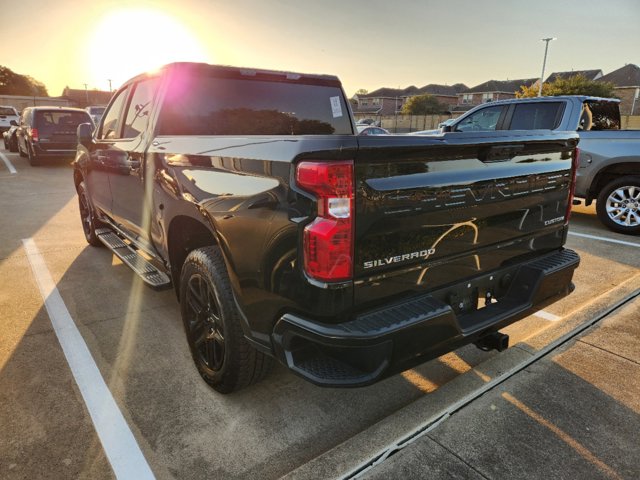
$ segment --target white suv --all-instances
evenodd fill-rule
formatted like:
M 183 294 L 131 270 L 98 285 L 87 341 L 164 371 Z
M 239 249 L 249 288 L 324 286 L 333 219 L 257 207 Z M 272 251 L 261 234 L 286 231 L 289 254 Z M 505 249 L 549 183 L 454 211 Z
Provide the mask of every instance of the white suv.
M 0 134 L 10 129 L 11 125 L 11 120 L 15 120 L 16 124 L 19 122 L 19 115 L 15 108 L 11 106 L 4 106 L 0 105 Z

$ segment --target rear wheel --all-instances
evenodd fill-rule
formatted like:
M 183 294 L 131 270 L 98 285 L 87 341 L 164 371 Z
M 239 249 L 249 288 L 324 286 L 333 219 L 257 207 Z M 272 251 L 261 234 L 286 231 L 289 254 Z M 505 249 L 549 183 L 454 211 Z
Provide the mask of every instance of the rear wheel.
M 597 214 L 601 222 L 610 229 L 616 232 L 627 234 L 636 234 L 640 233 L 640 177 L 634 176 L 627 176 L 612 181 L 603 188 L 598 197 L 596 207 Z
M 18 151 L 17 142 L 17 140 L 14 135 L 14 137 L 10 137 L 9 142 L 9 151 L 14 153 Z
M 229 393 L 245 387 L 262 379 L 268 372 L 272 363 L 271 358 L 253 348 L 244 337 L 223 258 L 218 247 L 207 247 L 194 250 L 188 255 L 182 268 L 180 283 L 180 300 L 182 317 L 191 353 L 200 374 L 209 385 L 220 393 Z
M 38 166 L 41 164 L 39 158 L 35 153 L 31 147 L 30 149 L 28 144 L 27 147 L 27 152 L 29 164 L 32 166 Z
M 96 229 L 103 225 L 96 219 L 96 218 L 88 196 L 84 182 L 80 182 L 77 188 L 80 214 L 84 235 L 88 243 L 93 246 L 101 246 L 103 245 L 96 235 Z

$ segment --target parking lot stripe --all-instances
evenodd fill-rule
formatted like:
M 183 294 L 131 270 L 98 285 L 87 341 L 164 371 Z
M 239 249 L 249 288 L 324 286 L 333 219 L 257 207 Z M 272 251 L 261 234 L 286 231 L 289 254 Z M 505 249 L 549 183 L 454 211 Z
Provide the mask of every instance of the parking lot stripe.
M 543 311 L 545 310 L 541 310 L 536 312 L 532 315 L 551 321 L 557 321 L 561 319 L 563 317 L 560 317 L 549 312 Z
M 84 340 L 64 303 L 47 267 L 43 257 L 32 238 L 22 240 L 26 253 L 56 335 L 92 420 L 106 455 L 117 478 L 122 479 L 155 479 L 154 475 L 149 466 L 127 423 L 104 380 Z
M 592 235 L 569 231 L 568 234 L 570 235 L 597 240 L 607 242 L 618 244 L 640 248 L 640 244 L 632 242 L 625 241 L 604 237 Z
M 2 153 L 0 151 L 0 158 L 2 159 L 10 173 L 12 174 L 16 174 L 17 172 L 15 168 L 8 158 Z

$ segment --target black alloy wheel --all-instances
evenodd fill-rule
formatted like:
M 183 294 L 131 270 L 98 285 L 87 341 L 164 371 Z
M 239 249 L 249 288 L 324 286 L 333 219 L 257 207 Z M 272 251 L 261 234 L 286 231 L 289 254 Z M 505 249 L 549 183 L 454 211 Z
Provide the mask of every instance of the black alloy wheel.
M 180 279 L 180 301 L 181 313 L 189 347 L 195 364 L 201 376 L 212 388 L 221 393 L 228 393 L 239 390 L 262 379 L 269 372 L 272 362 L 272 358 L 254 348 L 246 339 L 240 323 L 240 314 L 233 295 L 225 263 L 220 250 L 217 246 L 198 248 L 190 252 L 183 264 Z
M 88 243 L 93 246 L 102 246 L 102 243 L 96 235 L 96 229 L 101 226 L 95 218 L 84 182 L 80 182 L 77 187 L 80 215 L 84 234 Z
M 188 331 L 188 335 L 193 341 L 195 353 L 198 357 L 198 361 L 202 363 L 205 367 L 213 372 L 221 371 L 224 363 L 225 353 L 225 342 L 224 325 L 216 298 L 212 288 L 204 277 L 199 274 L 194 274 L 188 279 L 186 297 L 186 319 Z

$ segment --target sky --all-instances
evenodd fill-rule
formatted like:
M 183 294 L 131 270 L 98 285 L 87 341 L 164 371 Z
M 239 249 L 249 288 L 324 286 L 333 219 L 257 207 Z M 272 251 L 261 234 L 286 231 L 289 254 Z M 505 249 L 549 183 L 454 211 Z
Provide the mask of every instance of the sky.
M 606 74 L 629 63 L 640 65 L 640 0 L 436 0 L 174 0 L 170 1 L 58 0 L 19 0 L 3 6 L 0 64 L 44 82 L 51 96 L 60 96 L 64 87 L 109 90 L 109 79 L 113 89 L 137 74 L 174 61 L 202 61 L 215 64 L 338 75 L 349 97 L 359 89 L 372 91 L 381 87 L 405 88 L 414 85 L 463 83 L 470 87 L 491 79 L 500 80 L 540 77 L 544 53 L 544 37 L 557 37 L 549 46 L 545 77 L 553 71 L 600 69 Z

